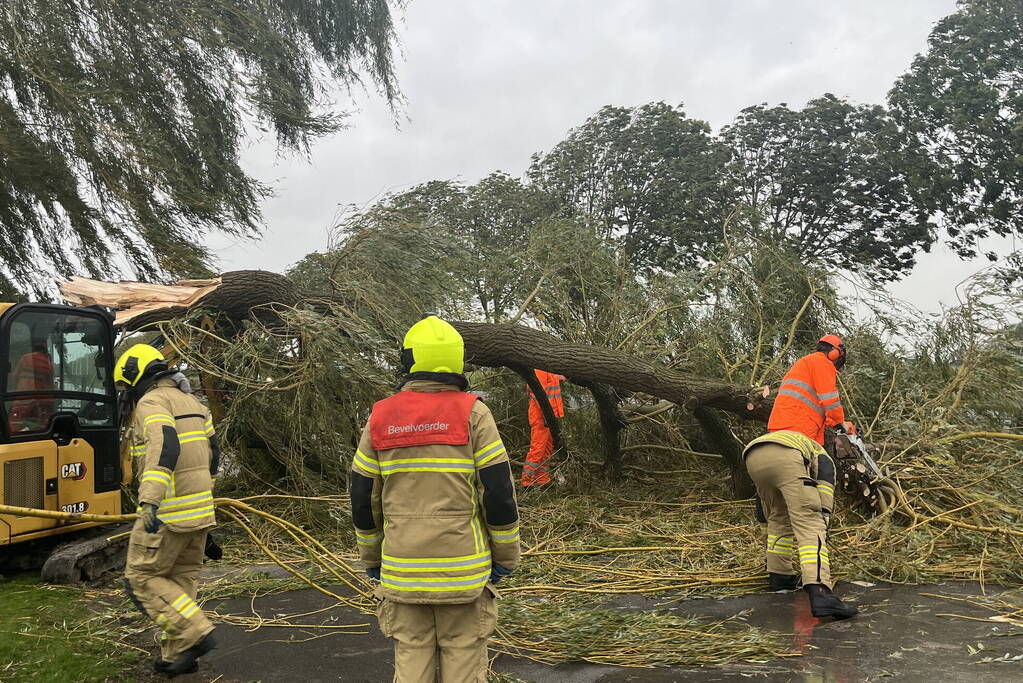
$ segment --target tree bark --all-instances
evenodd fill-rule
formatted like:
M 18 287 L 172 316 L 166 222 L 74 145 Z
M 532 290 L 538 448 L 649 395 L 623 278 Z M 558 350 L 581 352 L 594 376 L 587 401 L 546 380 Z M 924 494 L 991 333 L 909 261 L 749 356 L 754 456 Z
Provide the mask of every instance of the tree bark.
M 694 376 L 608 348 L 562 341 L 550 335 L 517 324 L 495 324 L 464 322 L 452 322 L 465 341 L 466 359 L 476 365 L 538 368 L 570 377 L 573 382 L 582 384 L 600 382 L 624 390 L 645 393 L 683 406 L 691 410 L 700 404 L 733 413 L 744 418 L 767 422 L 774 397 L 763 397 L 761 388 L 752 389 Z
M 620 439 L 620 432 L 629 424 L 619 408 L 621 400 L 614 387 L 600 382 L 592 382 L 581 385 L 589 389 L 594 399 L 597 409 L 605 439 L 605 464 L 613 481 L 620 481 L 623 477 L 623 466 Z
M 708 441 L 718 453 L 720 453 L 728 466 L 731 474 L 731 485 L 734 496 L 738 499 L 744 499 L 753 496 L 755 487 L 746 470 L 742 455 L 742 444 L 738 442 L 717 410 L 704 405 L 698 405 L 693 410 L 693 415 L 699 423 Z

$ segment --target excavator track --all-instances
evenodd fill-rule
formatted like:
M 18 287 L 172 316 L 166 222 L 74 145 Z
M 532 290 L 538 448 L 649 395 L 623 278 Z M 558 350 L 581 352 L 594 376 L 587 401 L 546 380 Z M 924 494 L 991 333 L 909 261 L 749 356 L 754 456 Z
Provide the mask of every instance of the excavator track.
M 119 571 L 124 567 L 128 542 L 128 533 L 131 529 L 131 522 L 120 525 L 108 525 L 89 532 L 87 536 L 62 543 L 51 552 L 42 567 L 41 578 L 46 583 L 68 585 L 97 582 L 110 572 Z

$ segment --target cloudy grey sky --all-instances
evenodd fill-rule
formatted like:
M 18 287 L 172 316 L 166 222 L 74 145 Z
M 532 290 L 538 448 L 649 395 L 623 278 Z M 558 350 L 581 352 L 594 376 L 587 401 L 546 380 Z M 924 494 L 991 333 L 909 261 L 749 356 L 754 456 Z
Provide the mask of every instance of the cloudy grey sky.
M 246 168 L 273 187 L 277 195 L 265 202 L 266 235 L 259 243 L 211 242 L 225 270 L 255 267 L 281 271 L 309 252 L 323 248 L 338 207 L 367 204 L 383 194 L 433 179 L 461 179 L 471 182 L 496 169 L 521 176 L 533 152 L 548 149 L 603 104 L 634 105 L 660 100 L 684 104 L 688 113 L 720 129 L 744 106 L 761 102 L 801 104 L 827 91 L 865 103 L 881 102 L 894 81 L 924 47 L 932 23 L 954 10 L 954 0 L 484 0 L 412 0 L 399 28 L 404 56 L 398 70 L 407 101 L 399 123 L 378 97 L 358 95 L 349 129 L 316 145 L 310 160 L 278 157 L 272 140 L 253 139 L 244 156 Z M 892 291 L 927 311 L 954 300 L 953 285 L 984 264 L 965 264 L 941 250 L 922 258 L 916 271 Z

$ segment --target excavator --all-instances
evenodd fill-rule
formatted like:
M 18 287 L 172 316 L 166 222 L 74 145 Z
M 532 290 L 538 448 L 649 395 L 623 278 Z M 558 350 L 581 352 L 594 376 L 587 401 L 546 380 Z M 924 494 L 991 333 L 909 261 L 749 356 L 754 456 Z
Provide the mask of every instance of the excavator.
M 32 303 L 12 304 L 0 304 L 0 416 L 0 483 L 3 505 L 76 514 L 120 515 L 123 466 L 120 444 L 120 414 L 113 379 L 115 337 L 112 312 L 102 308 Z M 0 563 L 24 567 L 43 558 L 42 579 L 52 583 L 75 583 L 97 579 L 104 573 L 123 565 L 126 537 L 99 522 L 0 514 Z

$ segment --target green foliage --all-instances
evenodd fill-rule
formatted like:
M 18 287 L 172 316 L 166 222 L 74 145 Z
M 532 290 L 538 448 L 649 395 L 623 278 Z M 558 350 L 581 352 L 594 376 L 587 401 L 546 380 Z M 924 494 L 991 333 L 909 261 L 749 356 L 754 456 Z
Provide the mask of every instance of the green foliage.
M 96 681 L 123 675 L 137 657 L 137 652 L 118 644 L 105 620 L 90 612 L 82 595 L 75 589 L 40 585 L 37 577 L 25 576 L 0 584 L 0 624 L 0 679 L 29 683 L 63 683 L 67 681 Z
M 919 55 L 888 96 L 893 117 L 925 148 L 930 158 L 927 170 L 913 178 L 925 207 L 940 220 L 950 246 L 965 258 L 977 255 L 978 240 L 988 235 L 1023 234 L 1023 40 L 1023 5 L 1016 0 L 960 0 L 957 12 L 939 21 L 929 36 L 927 54 Z M 997 254 L 987 254 L 992 261 Z
M 528 175 L 533 183 L 552 197 L 566 216 L 579 215 L 598 222 L 604 239 L 621 239 L 629 256 L 638 267 L 660 266 L 674 270 L 697 261 L 709 245 L 719 242 L 722 221 L 733 206 L 730 190 L 724 182 L 724 169 L 729 151 L 711 135 L 708 123 L 687 117 L 682 107 L 658 102 L 634 108 L 605 106 L 548 152 L 535 155 Z
M 802 110 L 794 111 L 783 105 L 772 107 L 761 105 L 745 108 L 720 136 L 733 152 L 730 169 L 740 202 L 753 209 L 750 232 L 759 239 L 788 248 L 808 262 L 825 263 L 842 270 L 866 272 L 881 280 L 892 280 L 909 272 L 920 249 L 929 250 L 932 239 L 928 212 L 918 205 L 906 181 L 921 153 L 911 145 L 882 107 L 855 106 L 830 94 L 808 103 Z
M 206 234 L 219 230 L 237 236 L 257 234 L 260 219 L 258 202 L 269 190 L 241 170 L 238 156 L 246 122 L 271 129 L 283 149 L 305 151 L 312 140 L 341 128 L 345 118 L 329 105 L 331 83 L 354 86 L 365 73 L 389 103 L 399 98 L 392 66 L 393 25 L 389 0 L 326 0 L 312 4 L 303 0 L 73 0 L 11 0 L 0 9 L 0 228 L 0 271 L 20 290 L 42 296 L 52 285 L 47 278 L 83 272 L 93 276 L 124 271 L 138 278 L 203 275 L 210 271 L 210 255 L 202 245 Z

